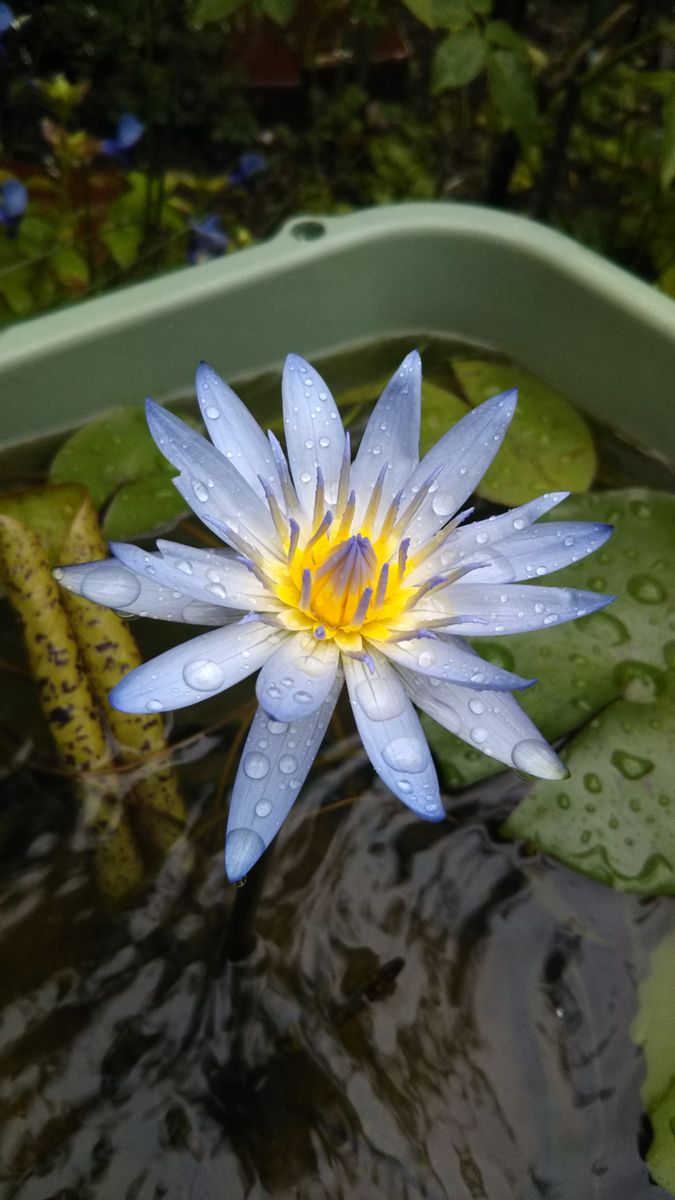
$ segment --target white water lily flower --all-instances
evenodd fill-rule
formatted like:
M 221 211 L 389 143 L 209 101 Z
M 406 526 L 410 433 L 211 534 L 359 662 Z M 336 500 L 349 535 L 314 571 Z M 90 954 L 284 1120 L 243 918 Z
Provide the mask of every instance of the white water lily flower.
M 510 693 L 532 683 L 484 660 L 458 635 L 491 636 L 538 629 L 589 614 L 612 599 L 592 592 L 527 583 L 581 558 L 604 544 L 611 526 L 576 522 L 532 524 L 567 495 L 551 493 L 490 519 L 464 525 L 471 509 L 455 516 L 496 455 L 517 404 L 515 391 L 498 395 L 468 413 L 419 461 L 421 366 L 417 351 L 405 357 L 374 408 L 354 462 L 334 399 L 320 375 L 298 355 L 287 356 L 281 389 L 288 458 L 271 432 L 267 438 L 237 396 L 205 363 L 197 371 L 197 396 L 212 445 L 170 412 L 149 400 L 147 410 L 150 432 L 163 454 L 177 469 L 176 486 L 197 516 L 231 548 L 203 550 L 159 539 L 156 552 L 112 543 L 112 559 L 57 569 L 56 575 L 69 590 L 122 612 L 216 627 L 131 671 L 111 692 L 111 704 L 123 711 L 140 713 L 173 710 L 217 694 L 257 671 L 258 708 L 242 754 L 230 806 L 224 861 L 229 879 L 242 879 L 275 836 L 301 788 L 320 745 L 345 678 L 358 730 L 375 769 L 388 788 L 421 818 L 440 821 L 444 815 L 436 773 L 415 706 L 480 751 L 533 776 L 555 780 L 568 772 Z

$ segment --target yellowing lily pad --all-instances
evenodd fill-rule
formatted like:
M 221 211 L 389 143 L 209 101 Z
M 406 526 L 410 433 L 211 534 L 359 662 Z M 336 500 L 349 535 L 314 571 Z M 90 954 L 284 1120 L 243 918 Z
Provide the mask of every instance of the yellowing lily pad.
M 87 487 L 96 509 L 103 509 L 102 528 L 106 538 L 123 540 L 143 535 L 165 526 L 185 513 L 185 503 L 171 483 L 175 470 L 163 457 L 155 445 L 149 433 L 143 408 L 136 406 L 120 408 L 88 423 L 69 438 L 54 458 L 50 473 L 51 481 L 79 483 Z

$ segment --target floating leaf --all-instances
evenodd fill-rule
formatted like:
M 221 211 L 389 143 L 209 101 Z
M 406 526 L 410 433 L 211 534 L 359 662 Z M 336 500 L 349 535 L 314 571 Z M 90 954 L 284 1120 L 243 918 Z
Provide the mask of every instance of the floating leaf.
M 504 832 L 511 838 L 530 841 L 569 866 L 613 886 L 643 894 L 675 894 L 675 792 L 675 700 L 667 696 L 657 704 L 641 704 L 619 699 L 597 716 L 572 741 L 564 757 L 572 777 L 562 782 L 537 781 L 504 826 Z
M 651 957 L 649 974 L 639 987 L 639 1008 L 631 1030 L 632 1039 L 642 1048 L 646 1062 L 647 1073 L 642 1089 L 643 1100 L 652 1125 L 652 1140 L 646 1156 L 651 1174 L 658 1183 L 669 1192 L 675 1194 L 675 1052 L 673 1044 L 673 997 L 675 993 L 675 938 L 670 934 L 657 948 Z
M 51 464 L 50 478 L 54 481 L 76 482 L 86 486 L 97 509 L 108 503 L 109 507 L 103 518 L 103 531 L 108 538 L 129 539 L 158 529 L 185 513 L 185 503 L 171 483 L 175 470 L 162 456 L 150 436 L 143 409 L 139 407 L 125 407 L 113 411 L 81 428 L 62 446 Z
M 30 665 L 40 696 L 42 706 L 61 760 L 65 767 L 78 773 L 87 822 L 97 833 L 97 874 L 102 891 L 114 898 L 123 896 L 141 881 L 143 866 L 126 817 L 122 809 L 108 793 L 102 778 L 95 773 L 110 762 L 110 754 L 106 734 L 89 680 L 82 667 L 77 641 L 60 599 L 59 590 L 51 574 L 42 544 L 37 534 L 11 517 L 0 515 L 0 564 L 10 601 L 21 620 Z
M 64 590 L 60 599 L 69 616 L 94 693 L 116 742 L 117 756 L 124 763 L 135 765 L 137 769 L 120 781 L 133 796 L 124 796 L 127 804 L 135 802 L 135 814 L 146 830 L 152 842 L 161 849 L 170 849 L 184 829 L 185 807 L 174 772 L 169 765 L 156 762 L 167 754 L 163 719 L 156 714 L 135 715 L 121 712 L 109 705 L 108 694 L 127 672 L 142 663 L 141 655 L 128 626 L 117 613 Z M 60 549 L 59 561 L 64 564 L 107 558 L 107 550 L 93 507 L 86 492 Z
M 619 597 L 608 609 L 555 628 L 510 637 L 474 639 L 477 650 L 492 661 L 539 682 L 517 698 L 547 738 L 554 740 L 569 733 L 618 697 L 645 703 L 656 702 L 670 690 L 675 657 L 675 555 L 672 548 L 675 523 L 675 495 L 638 489 L 573 496 L 551 512 L 545 520 L 584 520 L 614 523 L 615 530 L 609 541 L 595 554 L 546 578 L 552 586 L 568 586 L 602 591 Z M 464 787 L 503 768 L 425 718 L 425 728 L 449 786 Z
M 545 491 L 566 490 L 577 492 L 586 491 L 592 483 L 596 466 L 596 458 L 591 433 L 584 419 L 558 391 L 519 368 L 490 361 L 457 358 L 452 360 L 452 368 L 472 408 L 496 394 L 515 387 L 519 393 L 518 407 L 503 445 L 480 485 L 479 495 L 508 506 L 524 503 Z
M 49 727 L 62 763 L 76 774 L 88 824 L 97 832 L 96 873 L 101 890 L 113 899 L 124 895 L 141 881 L 145 870 L 133 832 L 139 826 L 151 844 L 162 851 L 169 848 L 184 829 L 185 807 L 170 765 L 160 762 L 167 754 L 162 718 L 154 714 L 136 715 L 120 713 L 109 705 L 108 693 L 125 673 L 139 664 L 142 658 L 127 626 L 117 614 L 59 589 L 49 570 L 52 562 L 88 561 L 106 557 L 107 552 L 89 496 L 81 485 L 52 485 L 3 497 L 0 503 L 0 561 L 10 600 L 23 623 L 29 660 Z M 113 762 L 110 733 L 115 747 Z
M 432 29 L 445 28 L 461 28 L 471 20 L 471 10 L 481 11 L 478 0 L 446 0 L 403 0 L 404 4 L 416 18 Z

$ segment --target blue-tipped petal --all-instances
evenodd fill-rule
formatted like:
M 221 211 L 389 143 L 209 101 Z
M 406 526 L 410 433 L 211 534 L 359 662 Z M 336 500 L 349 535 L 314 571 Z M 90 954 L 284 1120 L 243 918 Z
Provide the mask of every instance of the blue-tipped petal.
M 417 465 L 419 453 L 420 419 L 422 373 L 419 353 L 414 349 L 402 362 L 384 389 L 371 414 L 351 470 L 351 485 L 358 497 L 357 520 L 362 516 L 383 463 L 390 467 L 383 483 L 381 511 L 385 510 L 394 496 L 405 484 Z
M 329 693 L 322 703 L 311 715 L 290 723 L 274 721 L 260 707 L 256 713 L 242 753 L 230 803 L 225 854 L 227 877 L 234 882 L 243 877 L 276 834 L 294 802 L 310 769 L 322 741 L 343 683 L 343 673 L 339 670 Z
M 523 584 L 476 584 L 461 581 L 446 590 L 450 593 L 453 611 L 476 617 L 475 624 L 463 617 L 461 628 L 462 636 L 490 636 L 528 632 L 580 618 L 598 610 L 613 601 L 615 597 L 579 589 L 547 587 Z M 436 602 L 440 614 L 443 609 L 445 600 L 442 595 Z M 452 616 L 448 615 L 448 628 L 452 628 Z
M 259 497 L 264 497 L 265 493 L 260 480 L 261 476 L 271 487 L 277 499 L 281 499 L 281 488 L 271 448 L 267 438 L 247 408 L 236 394 L 206 362 L 200 362 L 196 374 L 196 390 L 202 416 L 212 442 L 249 484 Z
M 314 368 L 298 355 L 289 354 L 285 361 L 282 379 L 284 426 L 289 462 L 296 490 L 301 503 L 308 514 L 312 513 L 316 489 L 317 469 L 321 470 L 325 484 L 325 492 L 328 505 L 334 503 L 338 488 L 344 448 L 344 430 L 334 399 L 326 383 Z
M 514 414 L 517 402 L 517 393 L 514 388 L 490 399 L 469 412 L 430 449 L 407 482 L 402 501 L 403 508 L 434 473 L 438 471 L 433 490 L 425 499 L 411 524 L 410 532 L 412 545 L 416 546 L 431 536 L 455 514 L 480 481 L 497 453 Z
M 114 558 L 55 568 L 53 574 L 59 583 L 73 593 L 127 615 L 134 615 L 198 625 L 219 626 L 238 619 L 240 614 L 209 603 L 204 603 L 174 586 L 168 587 L 128 570 Z
M 426 820 L 441 821 L 445 815 L 439 793 L 438 781 L 426 738 L 414 709 L 405 692 L 401 679 L 385 659 L 375 651 L 371 655 L 372 671 L 366 663 L 351 657 L 345 657 L 344 666 L 349 695 L 358 730 L 374 769 L 389 789 L 416 814 Z
M 503 691 L 476 691 L 444 681 L 433 680 L 417 672 L 399 669 L 407 693 L 414 704 L 445 728 L 472 747 L 507 765 L 516 767 L 538 777 L 552 779 L 564 778 L 569 773 L 513 696 Z
M 260 622 L 243 625 L 237 623 L 203 634 L 160 655 L 127 674 L 110 693 L 110 704 L 121 711 L 135 713 L 169 711 L 202 701 L 225 690 L 257 670 L 282 637 L 279 632 Z
M 483 533 L 476 533 L 473 549 L 465 543 L 464 554 L 471 562 L 484 563 L 471 571 L 470 584 L 508 582 L 539 578 L 580 560 L 600 548 L 613 533 L 612 525 L 561 521 L 532 526 L 500 541 L 487 549 L 479 543 Z M 448 555 L 453 548 L 448 545 Z
M 236 828 L 229 831 L 226 836 L 225 847 L 225 871 L 230 882 L 237 883 L 245 877 L 265 851 L 266 846 L 260 835 L 253 830 L 242 828 Z
M 13 24 L 14 16 L 12 9 L 5 3 L 0 3 L 0 35 L 8 31 Z
M 242 538 L 276 556 L 279 552 L 276 531 L 268 508 L 236 468 L 215 447 L 167 409 L 148 399 L 146 403 L 146 415 L 150 432 L 160 451 L 182 474 L 173 482 L 200 520 L 223 538 L 223 527 L 239 528 Z
M 458 637 L 446 635 L 432 639 L 391 641 L 379 643 L 377 648 L 398 667 L 403 667 L 428 677 L 445 680 L 471 689 L 520 690 L 530 687 L 536 681 L 523 678 L 481 658 Z

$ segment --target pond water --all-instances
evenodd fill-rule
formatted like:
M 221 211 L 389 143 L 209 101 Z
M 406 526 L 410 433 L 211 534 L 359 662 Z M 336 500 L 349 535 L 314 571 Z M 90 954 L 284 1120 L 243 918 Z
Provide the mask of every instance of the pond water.
M 56 767 L 13 619 L 3 607 L 0 652 L 3 684 L 0 699 L 0 1195 L 3 1200 L 287 1200 L 418 1200 L 659 1200 L 668 1194 L 650 1181 L 641 1153 L 650 1138 L 639 1095 L 645 1064 L 628 1036 L 649 951 L 675 927 L 672 899 L 645 900 L 621 894 L 500 838 L 498 827 L 528 786 L 510 772 L 446 798 L 447 820 L 431 827 L 418 820 L 377 782 L 358 741 L 344 697 L 307 784 L 262 867 L 238 890 L 223 879 L 222 847 L 227 797 L 254 701 L 250 681 L 215 701 L 179 713 L 169 722 L 176 766 L 189 808 L 189 831 L 124 906 L 105 905 L 91 881 L 90 845 L 68 777 Z M 600 486 L 628 481 L 673 488 L 670 471 L 605 431 L 598 436 Z M 407 339 L 319 364 L 336 391 L 387 374 L 412 343 Z M 139 621 L 132 626 L 146 657 L 184 637 L 186 629 Z M 240 393 L 262 414 L 277 412 L 277 375 L 243 383 Z M 38 470 L 44 449 L 5 467 L 8 479 Z M 434 340 L 423 355 L 430 376 L 449 347 Z M 254 939 L 246 925 L 259 893 Z

